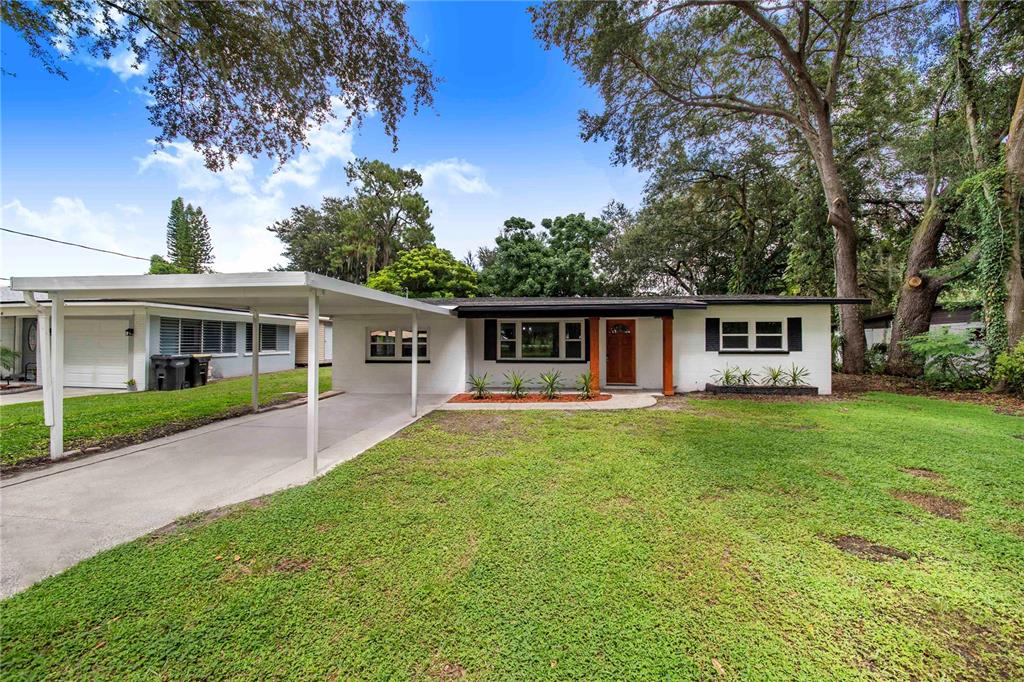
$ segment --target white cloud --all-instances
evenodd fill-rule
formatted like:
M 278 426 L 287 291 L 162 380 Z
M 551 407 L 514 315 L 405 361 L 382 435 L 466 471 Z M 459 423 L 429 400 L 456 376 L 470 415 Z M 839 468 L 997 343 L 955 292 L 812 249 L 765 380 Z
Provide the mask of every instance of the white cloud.
M 148 72 L 148 65 L 146 62 L 138 63 L 135 54 L 131 49 L 126 48 L 116 53 L 102 63 L 123 81 L 127 81 L 134 77 L 143 76 Z
M 118 203 L 114 206 L 123 213 L 130 215 L 143 215 L 143 209 L 135 204 L 124 204 Z
M 425 190 L 444 188 L 452 192 L 466 194 L 480 194 L 493 195 L 496 191 L 487 183 L 482 169 L 463 159 L 453 158 L 433 162 L 421 167 L 416 168 L 423 177 Z
M 158 149 L 148 156 L 137 160 L 139 164 L 139 172 L 142 173 L 153 167 L 161 167 L 175 177 L 179 188 L 206 192 L 224 187 L 234 194 L 246 195 L 252 192 L 251 178 L 254 168 L 251 160 L 244 157 L 238 159 L 234 165 L 218 173 L 211 172 L 204 164 L 204 158 L 189 142 L 169 142 L 162 149 Z
M 355 158 L 352 148 L 353 141 L 351 132 L 345 129 L 344 123 L 347 113 L 336 101 L 333 108 L 335 117 L 319 128 L 311 129 L 307 132 L 308 149 L 301 152 L 268 177 L 263 185 L 264 191 L 271 191 L 290 184 L 305 188 L 310 188 L 317 184 L 323 171 L 333 161 L 348 162 Z
M 58 196 L 41 208 L 28 207 L 20 200 L 14 199 L 2 206 L 2 224 L 12 229 L 103 249 L 111 250 L 146 258 L 157 249 L 162 248 L 153 235 L 142 234 L 130 217 L 92 210 L 81 198 Z M 4 274 L 29 275 L 56 274 L 95 274 L 140 272 L 149 267 L 143 262 L 14 235 L 5 235 L 2 253 Z

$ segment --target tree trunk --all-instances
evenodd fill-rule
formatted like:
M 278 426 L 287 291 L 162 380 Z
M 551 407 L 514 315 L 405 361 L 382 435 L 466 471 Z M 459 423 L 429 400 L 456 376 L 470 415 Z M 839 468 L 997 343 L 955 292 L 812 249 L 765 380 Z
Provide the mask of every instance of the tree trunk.
M 897 309 L 894 316 L 886 367 L 887 374 L 906 376 L 919 376 L 922 371 L 921 363 L 900 343 L 910 337 L 925 333 L 929 330 L 932 311 L 946 281 L 926 274 L 927 270 L 936 267 L 939 243 L 945 229 L 947 215 L 935 200 L 931 200 L 913 236 L 908 251 L 905 279 L 900 291 Z
M 834 264 L 837 296 L 841 298 L 859 298 L 857 238 L 854 220 L 830 143 L 831 130 L 828 130 L 828 140 L 824 134 L 817 139 L 821 145 L 814 155 L 819 171 L 828 207 L 828 221 L 835 233 L 835 245 Z M 856 304 L 843 304 L 839 306 L 842 339 L 842 369 L 844 373 L 861 374 L 864 370 L 866 343 L 860 306 Z
M 1011 120 L 1006 146 L 1006 165 L 1007 173 L 1004 192 L 1013 232 L 1010 259 L 1006 276 L 1007 300 L 1004 308 L 1008 333 L 1008 348 L 1012 350 L 1024 335 L 1024 273 L 1022 273 L 1022 242 L 1021 198 L 1024 187 L 1024 78 L 1022 80 L 1017 100 Z

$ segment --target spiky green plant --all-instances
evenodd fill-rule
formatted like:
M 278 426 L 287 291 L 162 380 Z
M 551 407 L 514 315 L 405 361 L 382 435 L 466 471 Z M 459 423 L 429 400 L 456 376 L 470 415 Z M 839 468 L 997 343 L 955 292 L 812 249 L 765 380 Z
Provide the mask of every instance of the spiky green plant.
M 526 389 L 525 387 L 527 379 L 526 377 L 514 371 L 505 372 L 505 378 L 508 383 L 508 393 L 511 398 L 523 398 L 526 394 Z
M 784 385 L 786 378 L 786 372 L 784 368 L 780 366 L 778 367 L 766 366 L 763 370 L 761 377 L 762 377 L 762 384 L 767 386 L 776 387 Z
M 541 386 L 540 392 L 547 400 L 553 400 L 557 395 L 562 386 L 562 380 L 560 371 L 553 371 L 540 374 L 539 379 Z
M 591 384 L 592 379 L 592 375 L 590 371 L 580 374 L 577 380 L 577 391 L 580 400 L 591 400 L 594 396 Z
M 480 375 L 469 374 L 469 382 L 472 388 L 472 394 L 474 399 L 486 399 L 490 394 L 490 384 L 488 374 L 486 373 Z
M 793 364 L 785 373 L 786 385 L 793 387 L 804 386 L 808 385 L 807 378 L 809 375 L 809 371 L 805 368 Z

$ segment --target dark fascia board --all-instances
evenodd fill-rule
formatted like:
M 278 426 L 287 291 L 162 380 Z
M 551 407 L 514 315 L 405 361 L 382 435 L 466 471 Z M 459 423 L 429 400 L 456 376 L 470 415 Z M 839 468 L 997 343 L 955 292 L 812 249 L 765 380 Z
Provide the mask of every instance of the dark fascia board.
M 719 298 L 713 297 L 702 297 L 701 299 L 705 304 L 709 305 L 817 305 L 824 304 L 833 305 L 852 304 L 856 305 L 871 304 L 871 299 L 863 298 L 817 297 L 795 297 L 791 298 L 783 297 L 764 298 L 732 297 L 724 296 Z
M 706 305 L 697 303 L 690 304 L 662 303 L 663 304 L 587 306 L 579 305 L 556 306 L 552 305 L 526 305 L 522 304 L 486 306 L 478 305 L 456 307 L 458 318 L 496 318 L 515 319 L 523 317 L 545 318 L 586 317 L 659 317 L 671 314 L 673 310 L 682 308 L 697 309 L 704 309 Z

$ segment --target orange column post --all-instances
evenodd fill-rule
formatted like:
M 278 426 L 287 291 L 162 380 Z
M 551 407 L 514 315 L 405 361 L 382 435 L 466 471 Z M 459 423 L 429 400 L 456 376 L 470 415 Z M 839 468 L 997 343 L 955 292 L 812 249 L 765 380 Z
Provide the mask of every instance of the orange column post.
M 590 336 L 590 361 L 591 389 L 595 394 L 599 392 L 600 388 L 600 359 L 599 317 L 588 317 Z
M 673 362 L 673 319 L 671 315 L 667 315 L 662 318 L 662 339 L 663 361 L 663 395 L 668 396 L 674 395 Z

